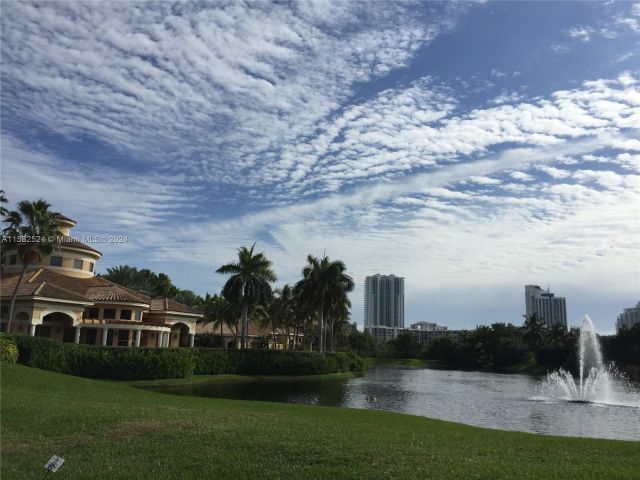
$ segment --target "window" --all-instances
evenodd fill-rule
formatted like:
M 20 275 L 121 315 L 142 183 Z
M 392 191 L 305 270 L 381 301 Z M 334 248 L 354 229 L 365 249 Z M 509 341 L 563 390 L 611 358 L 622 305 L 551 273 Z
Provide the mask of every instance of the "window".
M 103 312 L 103 319 L 115 319 L 116 317 L 116 309 L 112 308 L 105 308 Z
M 9 256 L 9 265 L 15 265 L 17 262 L 17 255 L 13 255 Z
M 86 331 L 85 336 L 85 344 L 92 345 L 96 345 L 97 334 L 97 330 L 95 329 L 90 328 L 88 329 L 82 329 Z
M 133 311 L 129 310 L 122 309 L 120 312 L 120 319 L 125 320 L 131 320 L 131 316 L 132 312 Z
M 98 319 L 99 317 L 99 308 L 90 308 L 88 311 L 88 317 L 86 318 L 93 319 Z
M 89 271 L 92 272 L 94 271 L 94 264 L 93 262 L 89 262 Z
M 135 319 L 136 321 L 140 321 L 141 319 L 141 313 L 143 312 L 137 311 L 135 313 Z
M 79 259 L 74 259 L 74 265 L 73 265 L 75 269 L 79 269 L 82 270 L 83 268 L 83 260 Z
M 58 266 L 58 267 L 62 266 L 62 261 L 63 261 L 61 256 L 51 256 L 50 259 L 50 265 L 53 266 Z
M 118 346 L 122 346 L 126 347 L 128 346 L 129 336 L 129 331 L 127 330 L 119 330 L 118 333 Z

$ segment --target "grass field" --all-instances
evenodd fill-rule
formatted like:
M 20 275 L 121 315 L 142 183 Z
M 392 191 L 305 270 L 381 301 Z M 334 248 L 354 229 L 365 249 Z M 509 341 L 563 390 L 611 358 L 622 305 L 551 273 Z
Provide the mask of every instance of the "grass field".
M 43 466 L 52 454 L 62 455 L 66 461 L 58 473 L 49 475 L 55 479 L 136 478 L 172 479 L 176 478 L 291 479 L 371 479 L 386 478 L 409 479 L 637 479 L 640 471 L 640 442 L 628 442 L 543 436 L 483 429 L 423 418 L 369 410 L 355 410 L 165 395 L 111 382 L 82 379 L 15 365 L 3 364 L 1 374 L 1 479 L 43 479 Z

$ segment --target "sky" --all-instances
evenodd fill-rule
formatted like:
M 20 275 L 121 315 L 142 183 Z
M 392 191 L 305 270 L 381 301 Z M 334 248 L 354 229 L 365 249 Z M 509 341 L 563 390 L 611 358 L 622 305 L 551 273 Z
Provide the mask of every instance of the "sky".
M 456 329 L 497 322 L 522 323 L 525 284 L 538 284 L 567 299 L 568 324 L 576 325 L 588 313 L 599 331 L 613 332 L 617 314 L 640 299 L 640 3 L 624 2 L 353 2 L 324 0 L 312 2 L 3 2 L 1 12 L 0 182 L 11 203 L 46 198 L 54 209 L 76 220 L 75 237 L 125 236 L 127 241 L 90 243 L 104 253 L 97 272 L 122 263 L 167 273 L 178 287 L 202 293 L 218 292 L 226 279 L 214 270 L 237 258 L 237 248 L 253 244 L 273 262 L 280 286 L 297 282 L 308 254 L 343 260 L 357 285 L 352 295 L 352 320 L 363 324 L 363 277 L 378 273 L 405 276 L 405 324 L 428 320 Z

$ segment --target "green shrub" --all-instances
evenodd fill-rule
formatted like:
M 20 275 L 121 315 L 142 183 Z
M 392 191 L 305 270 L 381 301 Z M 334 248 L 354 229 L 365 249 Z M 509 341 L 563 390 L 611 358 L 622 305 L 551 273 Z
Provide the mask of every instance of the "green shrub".
M 197 349 L 195 353 L 195 366 L 194 373 L 201 375 L 210 375 L 223 374 L 228 372 L 228 359 L 226 350 L 218 349 L 203 349 Z
M 354 371 L 359 372 L 364 371 L 364 361 L 355 354 L 306 352 L 284 350 L 233 350 L 228 352 L 228 367 L 229 373 L 257 375 L 312 375 L 341 372 Z
M 18 363 L 37 368 L 84 377 L 126 380 L 158 379 L 163 378 L 183 378 L 189 376 L 194 370 L 194 352 L 190 349 L 164 349 L 99 347 L 61 343 L 47 338 L 16 336 L 16 342 L 18 349 Z
M 0 334 L 0 360 L 4 362 L 12 363 L 16 363 L 18 358 L 18 350 L 14 339 L 12 336 L 4 334 Z
M 66 345 L 57 341 L 47 338 L 35 337 L 16 335 L 15 339 L 19 354 L 18 357 L 18 363 L 33 367 L 62 373 L 66 373 L 66 360 L 65 349 Z
M 273 350 L 237 350 L 176 348 L 120 348 L 67 344 L 45 338 L 16 336 L 17 362 L 25 365 L 68 374 L 91 378 L 126 380 L 137 380 L 187 377 L 193 373 L 207 375 L 227 373 L 258 375 L 312 375 L 350 371 L 361 372 L 365 369 L 365 362 L 355 353 L 327 353 Z

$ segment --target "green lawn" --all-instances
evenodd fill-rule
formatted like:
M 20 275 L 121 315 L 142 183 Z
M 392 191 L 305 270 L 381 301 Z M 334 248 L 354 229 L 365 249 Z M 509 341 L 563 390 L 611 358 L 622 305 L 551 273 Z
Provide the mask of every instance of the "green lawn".
M 379 478 L 418 479 L 440 478 L 447 479 L 637 479 L 640 471 L 640 442 L 628 442 L 554 437 L 488 430 L 423 418 L 377 411 L 353 410 L 165 395 L 111 382 L 87 380 L 15 365 L 2 364 L 1 377 L 1 479 L 43 479 L 43 465 L 52 454 L 62 455 L 67 461 L 53 479 L 136 478 L 171 479 L 175 478 L 292 479 L 375 479 Z

